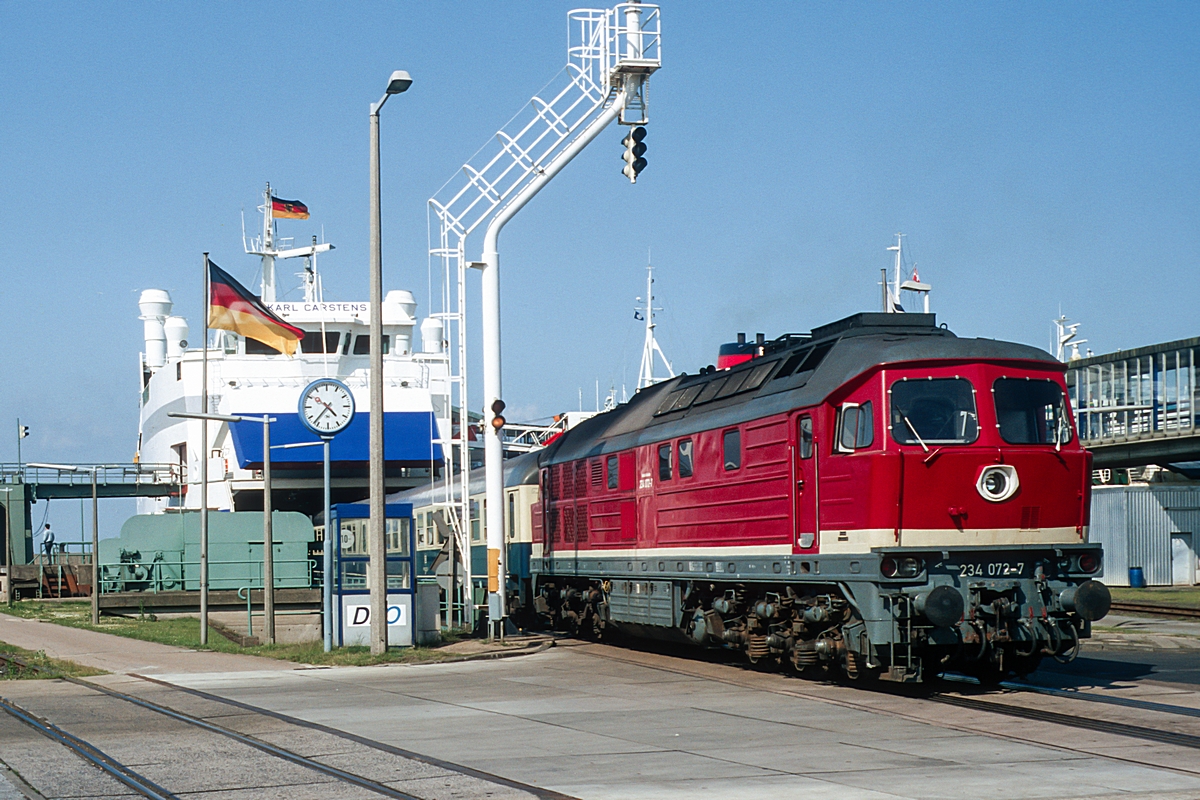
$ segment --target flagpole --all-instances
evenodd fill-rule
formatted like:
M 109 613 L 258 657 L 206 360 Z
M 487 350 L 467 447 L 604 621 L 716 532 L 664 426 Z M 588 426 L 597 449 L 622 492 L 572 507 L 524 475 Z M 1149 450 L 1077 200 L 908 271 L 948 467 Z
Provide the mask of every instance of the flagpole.
M 208 645 L 209 610 L 208 538 L 208 419 L 201 419 L 200 506 L 200 645 Z M 207 365 L 209 330 L 209 308 L 211 301 L 209 282 L 210 278 L 209 253 L 204 252 L 204 293 L 203 314 L 204 320 L 202 370 L 201 414 L 210 414 L 208 399 L 208 374 Z

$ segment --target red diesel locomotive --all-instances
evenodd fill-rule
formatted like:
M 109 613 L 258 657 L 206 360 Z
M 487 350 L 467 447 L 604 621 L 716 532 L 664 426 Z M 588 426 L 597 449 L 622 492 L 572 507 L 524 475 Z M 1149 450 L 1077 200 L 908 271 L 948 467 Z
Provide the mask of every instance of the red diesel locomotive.
M 958 338 L 927 314 L 863 313 L 813 330 L 810 336 L 790 335 L 754 347 L 755 357 L 735 366 L 677 377 L 639 392 L 632 401 L 565 432 L 538 456 L 540 493 L 534 508 L 530 571 L 535 610 L 552 624 L 592 636 L 608 628 L 743 650 L 748 658 L 904 682 L 956 668 L 990 679 L 1033 671 L 1044 654 L 1068 660 L 1109 608 L 1109 592 L 1100 581 L 1102 550 L 1087 542 L 1091 457 L 1078 443 L 1064 391 L 1064 366 L 1037 348 L 992 340 Z

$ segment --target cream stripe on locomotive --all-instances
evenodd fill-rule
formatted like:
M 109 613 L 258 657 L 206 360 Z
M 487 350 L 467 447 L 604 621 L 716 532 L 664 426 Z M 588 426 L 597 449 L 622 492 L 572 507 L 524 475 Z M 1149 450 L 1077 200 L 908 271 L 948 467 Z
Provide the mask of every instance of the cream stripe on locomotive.
M 1087 541 L 1088 527 L 1084 527 L 1081 534 L 1077 528 L 1072 526 L 1027 530 L 1007 528 L 987 529 L 902 529 L 898 543 L 894 528 L 850 530 L 822 530 L 820 536 L 820 552 L 828 554 L 839 553 L 866 553 L 873 548 L 894 547 L 962 547 L 1000 545 L 1052 544 L 1075 544 Z

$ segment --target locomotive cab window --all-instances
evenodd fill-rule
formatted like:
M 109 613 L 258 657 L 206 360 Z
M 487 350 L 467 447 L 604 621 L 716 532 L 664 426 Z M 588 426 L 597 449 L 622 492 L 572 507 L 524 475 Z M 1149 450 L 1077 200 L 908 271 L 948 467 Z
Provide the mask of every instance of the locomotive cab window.
M 736 429 L 724 431 L 723 438 L 723 446 L 724 468 L 727 471 L 735 470 L 740 468 L 741 464 L 740 430 Z
M 679 477 L 684 478 L 691 477 L 693 473 L 693 443 L 691 439 L 683 439 L 678 444 L 678 449 L 677 458 Z
M 813 454 L 813 424 L 811 416 L 807 416 L 800 417 L 799 426 L 799 450 L 801 459 L 810 459 Z
M 1064 444 L 1072 441 L 1073 433 L 1061 387 L 1055 381 L 1018 378 L 999 378 L 993 384 L 993 393 L 1000 435 L 1004 441 L 1010 444 Z
M 617 489 L 619 484 L 619 475 L 618 458 L 615 454 L 606 458 L 607 480 L 607 489 L 612 490 Z
M 891 413 L 890 428 L 893 440 L 899 444 L 927 446 L 927 445 L 970 444 L 978 438 L 978 420 L 974 392 L 970 382 L 960 378 L 940 379 L 904 379 L 893 383 L 890 391 Z
M 672 477 L 672 448 L 670 443 L 659 445 L 657 452 L 658 456 L 658 474 L 660 481 L 669 481 Z
M 872 403 L 868 401 L 861 404 L 845 403 L 839 413 L 840 419 L 838 427 L 839 434 L 836 444 L 836 451 L 845 453 L 868 447 L 873 444 L 874 426 L 872 407 Z

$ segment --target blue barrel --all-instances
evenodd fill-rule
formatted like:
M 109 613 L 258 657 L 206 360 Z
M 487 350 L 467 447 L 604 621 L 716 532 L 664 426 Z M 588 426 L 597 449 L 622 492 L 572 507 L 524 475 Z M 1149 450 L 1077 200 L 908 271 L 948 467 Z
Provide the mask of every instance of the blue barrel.
M 1133 588 L 1146 588 L 1146 583 L 1143 567 L 1129 567 L 1129 585 Z

